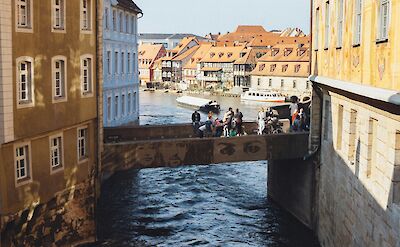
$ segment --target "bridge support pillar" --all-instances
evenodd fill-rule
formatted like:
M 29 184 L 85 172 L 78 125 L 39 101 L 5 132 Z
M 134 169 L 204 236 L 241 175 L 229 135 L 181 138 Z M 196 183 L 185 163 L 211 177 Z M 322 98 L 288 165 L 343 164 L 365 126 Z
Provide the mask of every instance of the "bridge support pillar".
M 316 189 L 315 180 L 315 167 L 312 160 L 292 159 L 290 160 L 281 160 L 269 161 L 268 166 L 268 194 L 274 202 L 281 206 L 298 219 L 298 220 L 311 229 L 314 230 L 314 215 L 315 187 Z

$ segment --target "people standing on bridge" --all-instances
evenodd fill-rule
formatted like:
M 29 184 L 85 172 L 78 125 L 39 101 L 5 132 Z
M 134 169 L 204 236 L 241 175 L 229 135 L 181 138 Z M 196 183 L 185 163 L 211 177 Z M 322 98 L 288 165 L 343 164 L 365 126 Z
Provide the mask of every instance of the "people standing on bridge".
M 243 114 L 238 110 L 240 109 L 236 109 L 236 112 L 234 116 L 235 121 L 236 125 L 236 132 L 238 136 L 242 135 L 242 130 Z
M 224 137 L 228 137 L 230 136 L 230 132 L 232 128 L 232 122 L 234 114 L 232 108 L 230 107 L 226 113 L 225 112 L 223 121 L 224 127 Z
M 217 117 L 214 122 L 215 132 L 214 136 L 217 137 L 221 137 L 222 133 L 223 135 L 223 130 L 224 126 L 223 125 L 223 121 L 221 120 Z
M 194 112 L 192 115 L 192 122 L 194 134 L 195 132 L 197 135 L 198 130 L 200 126 L 201 117 L 199 112 L 195 111 Z
M 291 102 L 289 106 L 290 112 L 290 123 L 292 126 L 295 119 L 296 119 L 296 115 L 297 115 L 299 110 L 298 107 L 298 98 L 294 96 L 291 98 Z
M 266 113 L 263 107 L 262 107 L 260 111 L 259 110 L 257 118 L 258 122 L 258 135 L 263 135 L 263 132 L 265 128 Z

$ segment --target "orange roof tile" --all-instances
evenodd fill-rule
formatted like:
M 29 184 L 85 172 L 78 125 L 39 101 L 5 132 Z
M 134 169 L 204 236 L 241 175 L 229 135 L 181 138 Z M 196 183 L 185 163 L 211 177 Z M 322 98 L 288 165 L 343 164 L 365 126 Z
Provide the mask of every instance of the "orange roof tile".
M 209 62 L 224 63 L 228 63 L 233 62 L 240 58 L 240 55 L 243 50 L 246 49 L 245 46 L 230 46 L 226 47 L 212 47 L 205 55 L 201 61 L 202 62 Z

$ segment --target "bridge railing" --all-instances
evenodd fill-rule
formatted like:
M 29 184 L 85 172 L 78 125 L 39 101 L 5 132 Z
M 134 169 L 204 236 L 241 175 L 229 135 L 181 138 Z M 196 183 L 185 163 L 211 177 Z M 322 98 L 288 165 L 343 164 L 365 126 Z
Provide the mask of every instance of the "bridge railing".
M 169 125 L 150 125 L 132 126 L 128 126 L 109 128 L 104 128 L 104 142 L 107 143 L 128 142 L 130 141 L 153 140 L 166 139 L 189 138 L 196 137 L 191 124 L 171 124 Z M 252 135 L 257 133 L 258 126 L 256 122 L 244 122 L 243 125 L 244 130 L 248 135 Z M 289 120 L 280 120 L 283 124 L 283 128 L 284 132 L 289 132 Z

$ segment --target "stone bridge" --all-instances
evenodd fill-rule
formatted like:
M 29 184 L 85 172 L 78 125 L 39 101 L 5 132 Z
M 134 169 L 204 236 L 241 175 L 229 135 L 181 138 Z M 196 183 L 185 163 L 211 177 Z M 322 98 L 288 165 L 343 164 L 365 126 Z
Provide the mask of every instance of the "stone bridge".
M 244 124 L 245 132 L 249 135 L 227 138 L 202 138 L 194 137 L 192 126 L 188 124 L 153 126 L 133 126 L 104 129 L 105 142 L 101 168 L 102 180 L 106 180 L 116 172 L 131 169 L 140 169 L 162 167 L 175 167 L 187 165 L 202 165 L 268 160 L 268 192 L 270 196 L 306 225 L 312 228 L 312 210 L 314 170 L 311 163 L 302 159 L 308 154 L 308 133 L 286 133 L 274 135 L 265 135 L 261 136 L 255 135 L 257 127 L 256 123 L 248 122 Z M 284 121 L 284 130 L 288 131 L 288 123 Z

